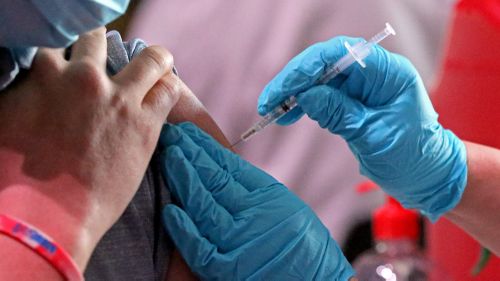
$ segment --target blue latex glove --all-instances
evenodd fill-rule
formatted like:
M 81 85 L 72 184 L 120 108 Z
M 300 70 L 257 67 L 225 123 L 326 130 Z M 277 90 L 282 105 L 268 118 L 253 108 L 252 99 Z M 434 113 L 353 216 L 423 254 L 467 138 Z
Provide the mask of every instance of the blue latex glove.
M 19 1 L 0 1 L 0 48 L 0 69 L 0 91 L 13 81 L 21 69 L 29 69 L 38 47 L 66 47 L 78 39 L 78 35 L 106 24 L 125 12 L 129 0 L 41 0 Z
M 280 124 L 290 124 L 297 120 L 305 113 L 322 127 L 344 138 L 360 163 L 361 173 L 367 176 L 381 186 L 387 193 L 396 198 L 407 208 L 418 208 L 432 219 L 437 219 L 440 215 L 454 207 L 460 199 L 466 184 L 467 171 L 465 145 L 451 132 L 444 129 L 438 122 L 438 116 L 434 110 L 420 77 L 410 62 L 402 56 L 389 52 L 376 45 L 373 51 L 365 60 L 367 67 L 363 68 L 355 63 L 326 85 L 317 86 L 317 81 L 323 74 L 326 67 L 332 65 L 345 54 L 344 41 L 354 44 L 363 39 L 338 37 L 331 40 L 313 45 L 297 56 L 268 84 L 259 98 L 258 109 L 260 114 L 265 114 L 290 95 L 297 95 L 298 107 L 280 120 Z
M 3 7 L 0 10 L 0 46 L 12 48 L 23 48 L 36 46 L 55 47 L 65 47 L 78 39 L 78 35 L 106 24 L 125 12 L 129 0 L 41 0 L 19 1 L 5 1 L 0 1 Z
M 160 137 L 160 144 L 166 147 L 163 153 L 164 161 L 164 175 L 173 194 L 183 209 L 171 204 L 163 208 L 164 223 L 169 234 L 190 268 L 204 280 L 347 280 L 355 274 L 331 235 L 309 207 L 274 178 L 245 161 L 220 145 L 209 136 L 192 124 L 184 123 L 178 126 L 166 125 Z

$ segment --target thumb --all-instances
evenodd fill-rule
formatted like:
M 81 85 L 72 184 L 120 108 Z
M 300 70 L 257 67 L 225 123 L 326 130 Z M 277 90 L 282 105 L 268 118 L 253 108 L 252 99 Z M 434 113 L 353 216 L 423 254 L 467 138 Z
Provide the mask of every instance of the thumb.
M 178 77 L 172 72 L 168 73 L 170 74 L 165 75 L 157 81 L 155 85 L 148 91 L 142 102 L 142 109 L 148 109 L 153 115 L 158 117 L 162 122 L 167 119 L 167 116 L 178 101 L 182 93 L 186 91 L 186 87 Z
M 298 95 L 297 100 L 298 104 L 305 113 L 312 119 L 318 122 L 320 127 L 328 129 L 332 133 L 340 135 L 348 142 L 359 135 L 367 115 L 366 107 L 360 102 L 347 96 L 339 90 L 326 85 L 321 85 L 312 88 Z
M 204 267 L 211 268 L 218 259 L 219 254 L 215 245 L 202 236 L 189 216 L 180 208 L 172 204 L 167 204 L 163 210 L 163 223 L 168 233 L 182 256 L 192 270 L 201 276 L 206 276 L 207 272 Z

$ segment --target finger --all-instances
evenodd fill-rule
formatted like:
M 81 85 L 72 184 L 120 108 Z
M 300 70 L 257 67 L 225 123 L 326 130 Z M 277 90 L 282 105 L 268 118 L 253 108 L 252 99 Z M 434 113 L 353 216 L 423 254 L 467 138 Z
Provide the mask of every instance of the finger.
M 51 73 L 55 72 L 59 72 L 66 66 L 68 62 L 64 58 L 64 49 L 43 48 L 39 48 L 37 52 L 33 61 L 32 67 L 33 71 L 38 69 Z
M 372 48 L 372 53 L 364 59 L 366 66 L 365 68 L 355 67 L 349 69 L 349 74 L 343 83 L 339 87 L 346 95 L 359 101 L 369 107 L 382 106 L 392 102 L 402 91 L 400 90 L 406 88 L 417 81 L 407 78 L 410 77 L 418 78 L 417 72 L 409 60 L 399 55 L 390 52 L 377 45 Z
M 348 42 L 352 45 L 364 40 L 360 38 L 336 37 L 328 41 L 319 43 L 308 48 L 290 61 L 284 68 L 265 88 L 259 97 L 258 102 L 258 111 L 260 115 L 265 115 L 287 98 L 302 92 L 319 83 L 319 79 L 324 75 L 326 70 L 348 52 L 343 43 Z M 349 73 L 350 68 L 343 73 Z
M 212 197 L 231 214 L 239 212 L 242 208 L 246 208 L 242 202 L 248 195 L 248 191 L 239 183 L 226 171 L 221 168 L 207 153 L 206 151 L 197 144 L 186 134 L 179 128 L 175 126 L 165 125 L 172 127 L 163 131 L 161 138 L 168 139 L 169 144 L 180 147 L 182 153 L 194 168 L 206 190 L 211 193 Z M 168 162 L 173 159 L 167 159 Z
M 112 78 L 114 80 L 119 84 L 126 88 L 130 88 L 137 92 L 141 103 L 148 92 L 163 76 L 172 71 L 173 65 L 173 56 L 166 50 L 158 46 L 152 46 L 144 49 L 138 56 L 134 57 L 130 63 L 121 71 Z
M 221 145 L 210 136 L 190 122 L 186 122 L 175 126 L 166 127 L 166 131 L 170 134 L 162 134 L 160 140 L 164 145 L 175 144 L 182 148 L 184 152 L 190 146 L 186 139 L 190 139 L 205 151 L 210 158 L 220 167 L 227 172 L 248 191 L 253 191 L 259 188 L 266 187 L 278 183 L 275 179 L 266 173 L 252 165 Z M 183 137 L 183 135 L 189 136 L 190 138 Z
M 100 67 L 105 67 L 106 63 L 107 53 L 107 43 L 105 35 L 106 29 L 102 27 L 93 30 L 82 35 L 79 38 L 72 47 L 70 61 L 74 62 L 77 61 L 86 61 L 99 66 Z
M 145 109 L 151 112 L 162 120 L 166 120 L 167 116 L 173 107 L 179 99 L 182 92 L 184 85 L 176 75 L 172 73 L 169 73 L 161 78 L 148 92 L 144 98 L 142 104 L 143 109 Z
M 297 96 L 297 102 L 304 112 L 312 119 L 318 122 L 321 127 L 326 128 L 331 132 L 342 136 L 345 140 L 349 142 L 363 133 L 361 129 L 364 125 L 364 121 L 367 115 L 364 105 L 358 101 L 350 98 L 339 90 L 325 85 L 321 85 L 312 88 L 307 91 L 302 93 Z
M 163 174 L 167 180 L 171 193 L 178 199 L 186 213 L 188 214 L 202 234 L 206 236 L 213 242 L 217 243 L 230 230 L 234 228 L 234 223 L 232 215 L 224 208 L 218 204 L 204 186 L 196 170 L 185 157 L 179 147 L 174 146 L 170 146 L 163 152 L 162 157 L 164 163 L 163 170 Z
M 213 267 L 215 263 L 223 259 L 218 251 L 218 247 L 206 239 L 198 230 L 196 226 L 186 213 L 175 205 L 169 204 L 163 209 L 163 221 L 167 232 L 182 256 L 192 270 L 199 275 L 206 278 L 208 273 L 204 268 L 222 268 L 219 266 Z

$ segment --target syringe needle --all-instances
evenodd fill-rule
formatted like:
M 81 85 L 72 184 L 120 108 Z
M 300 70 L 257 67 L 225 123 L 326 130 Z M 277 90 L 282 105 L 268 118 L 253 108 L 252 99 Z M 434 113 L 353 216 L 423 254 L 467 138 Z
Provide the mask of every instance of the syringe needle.
M 239 140 L 232 144 L 231 143 L 230 149 L 232 149 L 237 145 L 239 144 L 244 140 L 240 138 Z

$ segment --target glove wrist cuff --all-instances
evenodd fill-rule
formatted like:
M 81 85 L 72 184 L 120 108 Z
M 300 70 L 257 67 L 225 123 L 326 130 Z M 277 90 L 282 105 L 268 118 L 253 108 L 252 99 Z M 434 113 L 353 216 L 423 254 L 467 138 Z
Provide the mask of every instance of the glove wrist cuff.
M 465 145 L 457 136 L 450 131 L 442 129 L 442 137 L 440 141 L 436 142 L 430 164 L 423 163 L 420 165 L 427 166 L 423 169 L 416 169 L 420 176 L 415 178 L 415 195 L 406 197 L 401 203 L 408 208 L 414 208 L 418 209 L 432 221 L 434 222 L 442 215 L 455 207 L 460 200 L 465 189 L 467 181 L 467 156 Z

